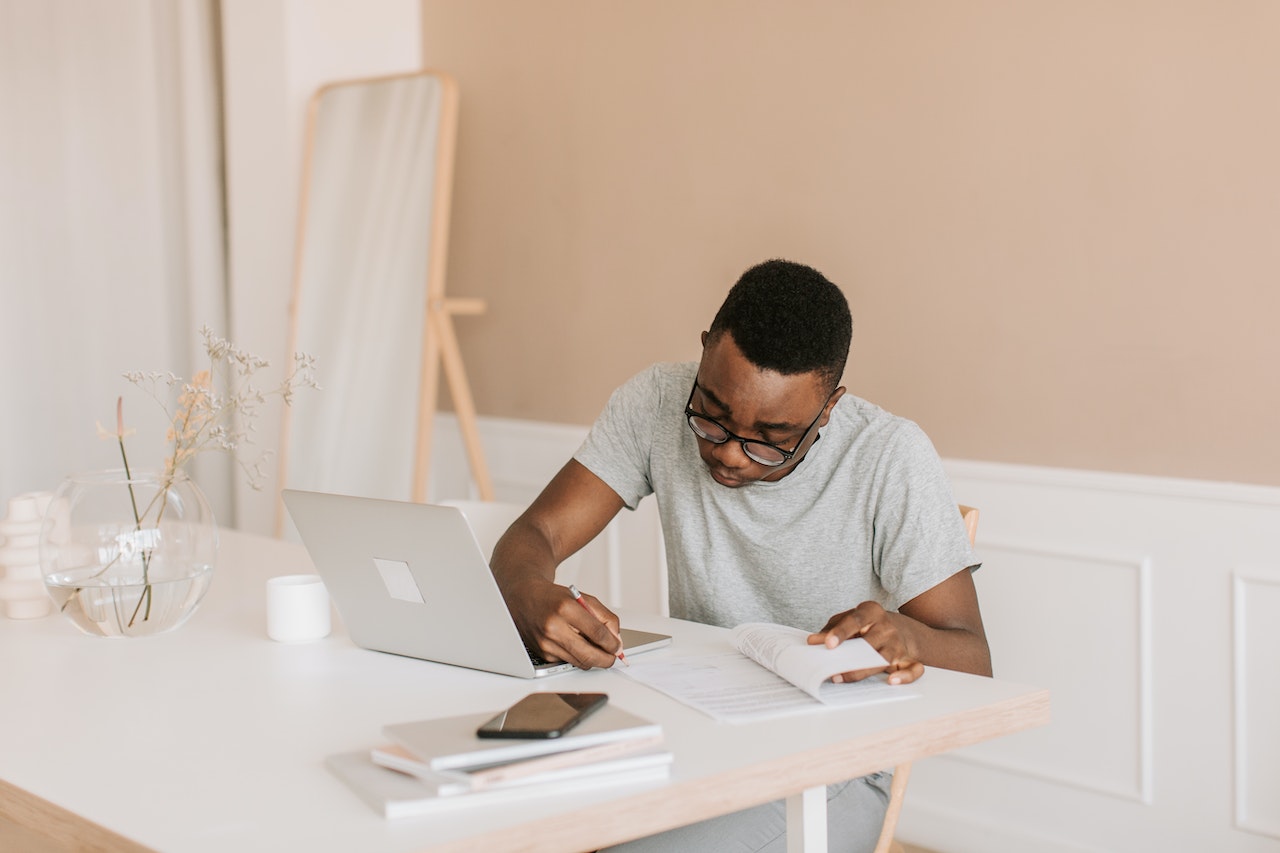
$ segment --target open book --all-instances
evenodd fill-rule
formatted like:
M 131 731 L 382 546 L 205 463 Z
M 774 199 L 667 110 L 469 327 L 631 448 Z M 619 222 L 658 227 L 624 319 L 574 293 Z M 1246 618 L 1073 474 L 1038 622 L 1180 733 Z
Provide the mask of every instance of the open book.
M 827 706 L 849 706 L 911 697 L 919 694 L 908 686 L 890 685 L 880 676 L 857 682 L 836 684 L 829 680 L 833 675 L 852 671 L 887 667 L 887 661 L 861 638 L 846 641 L 834 649 L 807 644 L 808 631 L 766 623 L 746 623 L 730 631 L 731 649 L 638 660 L 621 672 L 719 720 L 736 722 L 817 710 Z

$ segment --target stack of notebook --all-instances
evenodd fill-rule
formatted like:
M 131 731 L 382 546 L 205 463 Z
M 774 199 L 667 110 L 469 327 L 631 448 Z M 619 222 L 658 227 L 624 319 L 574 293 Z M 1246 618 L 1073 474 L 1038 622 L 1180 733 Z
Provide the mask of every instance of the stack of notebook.
M 369 750 L 331 756 L 325 764 L 376 811 L 388 818 L 420 814 L 470 803 L 489 803 L 511 798 L 564 793 L 606 785 L 648 782 L 667 778 L 673 755 L 664 748 L 661 727 L 609 704 L 559 738 L 518 740 L 478 738 L 475 730 L 492 716 L 492 712 L 387 725 L 382 732 L 388 741 Z

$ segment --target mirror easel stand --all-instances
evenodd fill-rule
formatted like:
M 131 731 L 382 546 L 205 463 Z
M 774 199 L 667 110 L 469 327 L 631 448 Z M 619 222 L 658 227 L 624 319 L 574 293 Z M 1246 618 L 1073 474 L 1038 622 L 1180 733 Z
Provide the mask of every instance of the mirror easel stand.
M 443 367 L 458 424 L 479 498 L 484 501 L 494 501 L 494 490 L 480 440 L 475 405 L 465 373 L 460 349 L 452 321 L 455 315 L 474 315 L 483 313 L 486 307 L 482 299 L 438 298 L 429 303 L 424 334 L 425 346 L 413 486 L 413 500 L 420 503 L 426 501 L 434 423 L 438 398 L 440 369 Z
M 438 401 L 440 367 L 443 367 L 472 474 L 480 500 L 494 501 L 494 492 L 480 438 L 474 401 L 463 365 L 461 351 L 453 324 L 454 315 L 476 315 L 486 311 L 486 304 L 481 299 L 459 299 L 446 297 L 445 288 L 457 122 L 457 86 L 450 77 L 442 91 L 441 118 L 435 173 L 437 177 L 432 210 L 426 310 L 423 334 L 423 355 L 412 498 L 415 502 L 426 502 L 434 425 Z

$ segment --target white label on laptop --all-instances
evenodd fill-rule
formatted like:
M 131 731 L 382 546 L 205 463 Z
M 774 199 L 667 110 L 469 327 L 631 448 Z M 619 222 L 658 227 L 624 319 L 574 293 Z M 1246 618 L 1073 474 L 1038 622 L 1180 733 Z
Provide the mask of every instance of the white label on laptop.
M 375 566 L 389 594 L 393 598 L 414 603 L 425 603 L 421 593 L 414 579 L 407 563 L 400 561 L 388 560 L 373 558 Z

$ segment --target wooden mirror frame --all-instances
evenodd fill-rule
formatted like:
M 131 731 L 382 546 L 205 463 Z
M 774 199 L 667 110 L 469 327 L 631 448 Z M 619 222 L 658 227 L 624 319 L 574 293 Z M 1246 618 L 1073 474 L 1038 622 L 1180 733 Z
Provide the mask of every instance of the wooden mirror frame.
M 414 453 L 410 500 L 421 502 L 427 500 L 434 421 L 439 398 L 439 374 L 443 367 L 476 488 L 482 500 L 493 500 L 493 490 L 476 423 L 476 413 L 453 324 L 453 316 L 481 314 L 487 307 L 482 299 L 459 299 L 446 296 L 446 274 L 458 107 L 458 89 L 451 75 L 432 70 L 333 82 L 318 89 L 308 102 L 294 254 L 292 293 L 289 308 L 289 353 L 307 344 L 299 340 L 300 306 L 304 296 L 305 262 L 320 112 L 325 96 L 341 88 L 384 84 L 392 81 L 429 77 L 439 82 L 439 106 L 432 190 L 430 225 L 427 241 L 426 299 L 423 320 Z M 279 489 L 288 488 L 293 422 L 292 407 L 285 407 L 281 426 L 278 477 Z M 276 533 L 283 535 L 287 515 L 282 502 L 277 500 Z M 321 386 L 325 384 L 323 363 L 316 365 Z M 320 393 L 339 393 L 335 388 Z

